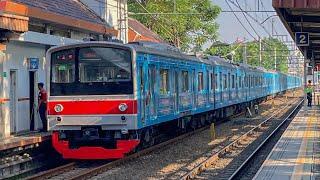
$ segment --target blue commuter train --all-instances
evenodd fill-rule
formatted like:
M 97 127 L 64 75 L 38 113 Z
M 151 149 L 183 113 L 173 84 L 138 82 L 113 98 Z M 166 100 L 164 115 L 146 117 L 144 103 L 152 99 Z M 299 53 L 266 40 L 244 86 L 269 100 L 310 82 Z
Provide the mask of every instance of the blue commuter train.
M 145 147 L 152 146 L 155 142 L 155 137 L 162 134 L 181 132 L 199 127 L 216 120 L 228 117 L 246 108 L 263 100 L 268 96 L 296 88 L 301 87 L 301 78 L 277 72 L 272 72 L 242 64 L 233 64 L 222 58 L 211 56 L 203 58 L 189 56 L 170 46 L 163 44 L 147 42 L 137 42 L 126 44 L 121 44 L 105 42 L 88 42 L 83 43 L 54 47 L 47 52 L 48 66 L 48 87 L 48 114 L 49 128 L 53 131 L 52 140 L 54 148 L 66 158 L 75 159 L 117 159 L 139 147 Z

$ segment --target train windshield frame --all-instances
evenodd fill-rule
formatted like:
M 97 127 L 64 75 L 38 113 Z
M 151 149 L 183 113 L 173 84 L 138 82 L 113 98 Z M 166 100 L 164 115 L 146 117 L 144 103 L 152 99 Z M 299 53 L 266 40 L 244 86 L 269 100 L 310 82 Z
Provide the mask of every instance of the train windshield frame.
M 88 47 L 84 47 L 72 48 L 58 51 L 51 53 L 50 90 L 50 94 L 53 96 L 88 95 L 106 95 L 129 94 L 133 94 L 132 56 L 132 53 L 130 49 L 99 46 L 92 46 Z

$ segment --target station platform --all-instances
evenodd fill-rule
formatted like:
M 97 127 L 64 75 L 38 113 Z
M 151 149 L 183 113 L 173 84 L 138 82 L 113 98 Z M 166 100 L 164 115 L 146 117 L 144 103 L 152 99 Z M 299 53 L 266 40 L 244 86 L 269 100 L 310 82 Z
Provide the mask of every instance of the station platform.
M 0 139 L 0 151 L 4 151 L 19 148 L 23 148 L 27 146 L 31 146 L 39 144 L 43 142 L 51 140 L 51 133 L 49 132 L 41 132 L 43 133 L 37 132 L 28 132 L 30 133 L 18 135 L 9 137 L 4 139 Z
M 267 158 L 254 177 L 255 180 L 268 179 L 282 180 L 291 179 L 320 179 L 320 110 L 320 106 L 315 105 L 311 107 L 304 106 L 300 110 L 297 115 L 292 121 L 275 146 Z

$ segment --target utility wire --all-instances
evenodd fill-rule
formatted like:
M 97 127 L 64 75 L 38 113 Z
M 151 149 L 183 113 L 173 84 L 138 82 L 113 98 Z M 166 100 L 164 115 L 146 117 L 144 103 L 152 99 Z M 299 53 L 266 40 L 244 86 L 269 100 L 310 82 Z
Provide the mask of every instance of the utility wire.
M 261 38 L 259 34 L 252 25 L 250 21 L 248 19 L 244 12 L 242 12 L 242 13 L 249 25 L 253 30 L 258 37 L 259 37 L 259 40 Z M 236 0 L 236 2 L 240 8 L 240 5 L 238 1 L 239 0 Z
M 256 40 L 256 39 L 249 31 L 241 21 L 237 15 L 233 12 L 233 14 L 236 18 L 237 20 L 243 28 L 252 38 Z M 232 7 L 231 6 L 228 1 L 229 0 L 225 0 L 225 1 L 227 4 L 230 10 L 233 11 Z
M 268 35 L 271 36 L 271 35 L 266 28 L 262 25 L 261 25 L 259 21 L 247 12 L 243 10 L 241 6 L 238 6 L 235 2 L 230 0 L 225 0 L 228 1 L 238 8 L 239 9 L 245 13 L 252 19 L 260 26 L 261 26 Z

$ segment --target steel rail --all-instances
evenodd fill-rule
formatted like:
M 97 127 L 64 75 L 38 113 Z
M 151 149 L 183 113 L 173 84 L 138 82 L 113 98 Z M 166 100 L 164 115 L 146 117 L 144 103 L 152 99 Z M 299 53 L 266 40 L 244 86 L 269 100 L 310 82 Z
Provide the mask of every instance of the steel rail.
M 231 180 L 235 178 L 243 169 L 247 164 L 256 154 L 266 143 L 268 141 L 275 135 L 275 133 L 279 131 L 279 130 L 290 117 L 294 114 L 304 101 L 305 100 L 302 100 L 281 123 L 273 130 L 271 134 L 269 134 L 265 140 L 253 151 L 250 155 L 236 170 L 228 179 L 229 180 Z
M 156 150 L 158 150 L 167 146 L 178 142 L 183 139 L 195 134 L 203 131 L 209 128 L 209 126 L 205 126 L 196 130 L 179 136 L 169 140 L 140 151 L 125 157 L 123 159 L 119 159 L 105 164 L 95 168 L 89 169 L 78 175 L 74 177 L 70 178 L 71 179 L 84 179 L 88 177 L 94 176 L 96 174 L 101 173 L 107 170 L 134 159 L 140 157 L 140 156 L 148 154 Z M 73 162 L 54 168 L 26 178 L 28 180 L 32 180 L 47 179 L 56 176 L 73 169 L 77 166 L 77 162 Z
M 192 179 L 198 174 L 199 174 L 208 167 L 214 162 L 219 159 L 219 155 L 226 153 L 229 149 L 241 140 L 253 133 L 255 130 L 261 127 L 265 124 L 275 116 L 279 113 L 287 108 L 290 104 L 291 103 L 287 103 L 286 106 L 281 109 L 279 109 L 275 112 L 269 117 L 258 125 L 253 128 L 247 132 L 236 139 L 235 141 L 231 142 L 220 150 L 212 155 L 208 158 L 195 167 L 185 174 L 179 179 L 183 180 L 187 180 Z
M 73 162 L 66 164 L 49 170 L 41 172 L 41 173 L 34 175 L 30 177 L 24 178 L 27 180 L 40 180 L 49 178 L 60 174 L 70 170 L 74 168 L 77 164 L 76 162 Z
M 128 162 L 139 157 L 150 153 L 156 150 L 158 150 L 163 148 L 169 145 L 176 143 L 185 138 L 195 134 L 203 131 L 209 128 L 210 127 L 206 126 L 196 130 L 182 135 L 164 142 L 163 142 L 151 147 L 138 152 L 130 155 L 118 160 L 113 161 L 107 164 L 85 171 L 82 173 L 74 177 L 70 178 L 70 180 L 86 179 L 88 178 L 104 172 L 110 169 L 120 165 Z

